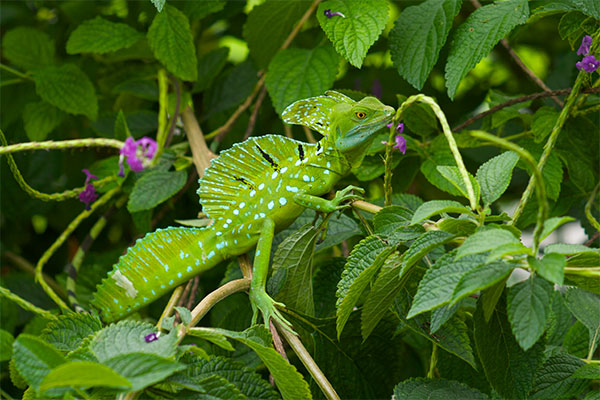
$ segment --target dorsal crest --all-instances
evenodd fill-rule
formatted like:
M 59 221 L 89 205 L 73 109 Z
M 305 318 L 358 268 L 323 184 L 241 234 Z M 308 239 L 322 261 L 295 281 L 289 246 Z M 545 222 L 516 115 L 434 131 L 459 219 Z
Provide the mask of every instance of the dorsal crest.
M 283 111 L 282 116 L 285 123 L 292 124 L 304 125 L 320 133 L 325 136 L 329 134 L 329 129 L 331 121 L 330 114 L 335 105 L 343 103 L 348 104 L 353 104 L 357 102 L 339 92 L 331 91 L 326 91 L 325 95 L 299 100 L 291 104 Z

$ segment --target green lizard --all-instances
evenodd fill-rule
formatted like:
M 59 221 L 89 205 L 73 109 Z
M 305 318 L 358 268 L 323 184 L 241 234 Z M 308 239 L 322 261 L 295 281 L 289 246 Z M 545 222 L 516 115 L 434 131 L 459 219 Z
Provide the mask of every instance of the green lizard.
M 351 186 L 337 192 L 333 200 L 318 197 L 331 191 L 337 182 L 360 164 L 377 131 L 392 121 L 394 110 L 373 97 L 366 97 L 357 102 L 338 92 L 328 91 L 325 95 L 297 101 L 286 108 L 282 115 L 285 122 L 305 125 L 323 134 L 323 139 L 315 144 L 308 144 L 277 135 L 269 135 L 249 139 L 225 151 L 213 161 L 200 181 L 198 192 L 203 210 L 213 222 L 206 228 L 172 227 L 155 231 L 141 239 L 123 256 L 99 286 L 92 302 L 100 311 L 106 323 L 118 319 L 146 305 L 197 274 L 214 266 L 224 260 L 247 252 L 256 246 L 250 294 L 255 320 L 259 309 L 267 325 L 271 317 L 287 326 L 286 322 L 265 290 L 272 243 L 275 232 L 288 226 L 307 208 L 327 213 L 349 206 L 345 202 L 359 197 L 351 191 L 362 189 Z

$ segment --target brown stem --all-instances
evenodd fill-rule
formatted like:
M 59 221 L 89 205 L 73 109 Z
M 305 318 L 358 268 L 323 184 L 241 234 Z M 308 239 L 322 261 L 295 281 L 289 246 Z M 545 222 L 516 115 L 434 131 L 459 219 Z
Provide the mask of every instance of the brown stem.
M 199 177 L 204 176 L 204 170 L 210 166 L 210 160 L 217 156 L 208 149 L 204 136 L 192 109 L 188 105 L 185 109 L 182 115 L 183 124 L 190 146 L 192 152 L 193 160 L 195 166 Z
M 316 140 L 313 135 L 309 128 L 303 125 L 302 124 L 302 128 L 309 143 L 314 144 L 316 143 Z
M 476 121 L 502 109 L 518 103 L 556 95 L 566 95 L 570 93 L 572 89 L 568 88 L 569 89 L 562 89 L 549 92 L 541 92 L 513 99 L 493 107 L 486 111 L 470 118 L 453 128 L 453 132 L 458 132 Z M 587 88 L 580 91 L 583 93 L 600 93 L 600 88 Z
M 186 308 L 191 309 L 195 301 L 195 297 L 196 295 L 199 283 L 199 275 L 198 275 L 193 278 L 192 282 L 192 288 L 189 294 L 189 296 Z
M 243 139 L 244 140 L 248 139 L 252 133 L 255 125 L 258 113 L 264 99 L 266 92 L 266 87 L 263 86 L 262 90 L 260 92 L 256 101 L 249 121 L 248 126 Z

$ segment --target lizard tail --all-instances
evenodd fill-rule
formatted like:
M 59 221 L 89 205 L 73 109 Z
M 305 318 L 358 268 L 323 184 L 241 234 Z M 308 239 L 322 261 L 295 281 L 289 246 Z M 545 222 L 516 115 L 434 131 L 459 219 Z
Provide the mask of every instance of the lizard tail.
M 224 259 L 216 247 L 216 238 L 213 228 L 202 228 L 174 227 L 155 231 L 138 240 L 119 261 L 98 287 L 91 304 L 98 309 L 105 323 L 112 322 L 154 301 L 164 294 L 201 272 L 214 266 Z

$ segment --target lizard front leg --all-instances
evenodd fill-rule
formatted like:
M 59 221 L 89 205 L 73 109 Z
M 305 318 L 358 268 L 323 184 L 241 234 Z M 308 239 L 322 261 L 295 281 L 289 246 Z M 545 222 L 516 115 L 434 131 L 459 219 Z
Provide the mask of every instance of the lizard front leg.
M 346 208 L 351 207 L 347 202 L 354 200 L 362 199 L 362 194 L 364 194 L 364 189 L 351 185 L 337 192 L 333 200 L 329 200 L 304 193 L 297 193 L 294 197 L 294 201 L 298 204 L 307 208 L 320 212 L 329 213 Z M 351 192 L 356 191 L 360 193 L 360 195 Z
M 253 266 L 253 272 L 249 295 L 253 311 L 253 315 L 252 324 L 256 323 L 258 311 L 262 313 L 265 325 L 269 328 L 269 319 L 272 318 L 289 330 L 293 332 L 291 325 L 281 314 L 275 305 L 284 306 L 284 304 L 276 302 L 266 293 L 266 282 L 269 268 L 271 248 L 275 231 L 275 224 L 272 219 L 267 218 L 263 220 L 262 229 L 257 243 Z

